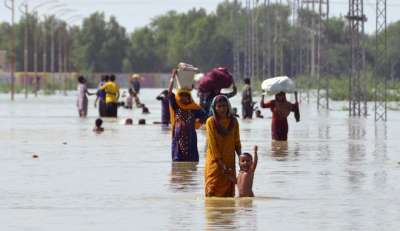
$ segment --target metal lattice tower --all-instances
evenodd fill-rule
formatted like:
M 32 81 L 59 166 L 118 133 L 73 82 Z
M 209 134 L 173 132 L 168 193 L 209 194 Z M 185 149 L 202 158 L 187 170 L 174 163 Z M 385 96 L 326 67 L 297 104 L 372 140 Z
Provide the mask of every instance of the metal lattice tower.
M 235 8 L 231 15 L 232 25 L 236 25 L 235 26 L 233 30 L 233 73 L 235 78 L 242 78 L 240 67 L 240 33 L 238 25 L 237 20 L 239 16 L 238 8 Z M 235 0 L 235 7 L 239 6 L 237 0 Z
M 323 108 L 329 109 L 329 83 L 327 78 L 321 78 L 321 71 L 324 66 L 323 58 L 322 56 L 325 43 L 325 37 L 323 34 L 325 30 L 326 24 L 329 18 L 329 0 L 302 0 L 301 3 L 302 8 L 313 13 L 311 17 L 311 25 L 305 25 L 309 34 L 309 46 L 306 50 L 310 62 L 309 69 L 309 73 L 313 81 L 317 81 L 317 105 L 318 109 Z
M 363 0 L 349 0 L 349 12 L 347 16 L 349 23 L 349 29 L 351 48 L 351 68 L 349 80 L 349 116 L 360 116 L 362 115 L 366 116 L 368 112 L 367 107 L 366 80 L 364 79 L 365 59 L 365 52 L 363 40 L 364 32 L 364 24 L 366 20 L 366 16 L 364 14 L 364 4 Z
M 327 23 L 329 20 L 329 0 L 319 0 L 318 5 L 318 10 L 319 20 L 317 20 L 317 27 L 316 42 L 317 46 L 316 51 L 316 75 L 318 83 L 317 94 L 317 107 L 318 109 L 322 108 L 329 109 L 329 80 L 326 76 L 325 78 L 321 76 L 322 71 L 326 65 L 325 64 L 323 54 L 324 48 L 327 47 L 327 39 L 324 35 L 325 30 L 326 32 Z
M 258 37 L 258 11 L 259 13 L 258 6 L 258 0 L 253 0 L 252 4 L 252 8 L 254 12 L 252 12 L 252 32 L 251 36 L 252 42 L 252 61 L 251 76 L 254 80 L 255 79 L 260 76 L 259 75 L 259 56 Z
M 263 9 L 266 10 L 265 15 L 264 13 L 265 18 L 263 18 L 263 29 L 261 32 L 262 41 L 261 44 L 262 51 L 261 72 L 263 77 L 268 77 L 268 78 L 272 76 L 271 69 L 271 34 L 270 28 L 271 23 L 270 10 L 269 5 L 270 7 L 270 1 L 268 0 L 264 0 L 264 5 Z
M 245 28 L 244 51 L 244 74 L 245 78 L 251 78 L 252 72 L 252 56 L 253 58 L 252 51 L 252 17 L 251 0 L 246 0 L 245 4 L 246 12 L 246 24 Z
M 387 83 L 388 79 L 390 70 L 388 63 L 387 46 L 387 14 L 386 16 L 387 8 L 387 4 L 386 0 L 376 0 L 376 31 L 375 50 L 374 77 L 375 83 L 374 98 L 375 102 L 374 106 L 375 112 L 375 121 L 387 121 Z
M 283 75 L 283 42 L 281 34 L 282 34 L 281 29 L 281 23 L 283 19 L 281 19 L 279 15 L 275 14 L 273 14 L 274 20 L 274 30 L 273 37 L 274 57 L 273 56 L 274 63 L 273 76 Z M 276 4 L 282 4 L 282 0 L 276 0 Z

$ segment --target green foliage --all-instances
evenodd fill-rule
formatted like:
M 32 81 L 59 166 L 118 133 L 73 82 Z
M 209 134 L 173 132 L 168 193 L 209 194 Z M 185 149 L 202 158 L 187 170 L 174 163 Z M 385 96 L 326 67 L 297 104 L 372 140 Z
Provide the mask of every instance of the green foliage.
M 310 72 L 309 57 L 303 45 L 310 42 L 310 29 L 313 22 L 321 20 L 318 15 L 306 10 L 298 12 L 301 27 L 291 21 L 290 9 L 286 5 L 274 3 L 267 6 L 261 4 L 250 12 L 241 5 L 240 1 L 231 1 L 225 0 L 219 4 L 215 12 L 207 12 L 203 9 L 194 8 L 184 13 L 170 11 L 153 19 L 148 25 L 127 34 L 125 28 L 120 25 L 114 17 L 106 18 L 104 13 L 97 12 L 84 19 L 81 27 L 67 27 L 66 23 L 52 16 L 39 20 L 36 15 L 23 16 L 13 29 L 8 23 L 0 23 L 0 49 L 10 49 L 10 31 L 15 28 L 17 40 L 17 71 L 23 70 L 24 38 L 25 31 L 28 31 L 28 71 L 33 71 L 33 52 L 35 46 L 38 54 L 38 71 L 42 71 L 45 60 L 47 64 L 46 71 L 50 70 L 52 45 L 54 53 L 54 71 L 58 72 L 60 47 L 65 46 L 61 51 L 67 50 L 71 71 L 84 72 L 169 72 L 171 68 L 181 61 L 191 63 L 206 71 L 212 67 L 221 65 L 233 69 L 233 49 L 235 42 L 235 33 L 239 33 L 238 44 L 242 72 L 245 49 L 244 36 L 247 24 L 246 17 L 248 12 L 255 17 L 258 34 L 258 49 L 265 50 L 267 56 L 279 52 L 278 47 L 282 45 L 284 74 L 292 76 L 300 76 Z M 326 27 L 322 41 L 323 48 L 321 55 L 323 62 L 321 69 L 322 76 L 330 76 L 334 85 L 342 86 L 331 93 L 339 98 L 345 97 L 344 91 L 348 90 L 340 84 L 349 73 L 350 61 L 350 49 L 346 20 L 340 16 L 323 23 Z M 388 56 L 390 60 L 382 70 L 378 70 L 382 76 L 391 76 L 400 80 L 400 44 L 397 40 L 400 36 L 400 22 L 388 26 Z M 370 73 L 375 61 L 381 57 L 375 57 L 375 35 L 368 35 L 366 39 L 366 61 Z M 269 62 L 271 73 L 275 73 L 273 57 Z M 269 40 L 273 43 L 268 47 L 264 40 Z M 33 34 L 37 35 L 37 45 L 33 39 Z M 275 36 L 278 29 L 282 32 L 280 36 Z M 383 33 L 377 37 L 383 42 Z M 257 79 L 261 81 L 265 76 L 259 75 Z M 385 45 L 381 41 L 379 49 Z M 44 54 L 48 57 L 44 60 Z

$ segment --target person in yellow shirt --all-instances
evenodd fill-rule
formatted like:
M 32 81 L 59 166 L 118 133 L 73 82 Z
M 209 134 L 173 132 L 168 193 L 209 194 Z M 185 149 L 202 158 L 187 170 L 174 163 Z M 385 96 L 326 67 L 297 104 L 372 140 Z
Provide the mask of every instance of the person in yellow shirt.
M 105 83 L 99 90 L 104 90 L 106 93 L 105 101 L 106 105 L 106 111 L 105 116 L 108 117 L 117 117 L 118 105 L 118 101 L 120 96 L 119 91 L 119 87 L 117 83 L 115 81 L 116 77 L 113 75 L 110 76 L 110 81 Z
M 223 95 L 217 95 L 214 99 L 211 105 L 212 115 L 206 122 L 207 138 L 207 150 L 205 168 L 205 193 L 206 197 L 234 197 L 235 195 L 236 174 L 235 167 L 235 153 L 240 156 L 241 152 L 241 146 L 239 130 L 239 124 L 232 112 L 230 103 L 227 97 Z

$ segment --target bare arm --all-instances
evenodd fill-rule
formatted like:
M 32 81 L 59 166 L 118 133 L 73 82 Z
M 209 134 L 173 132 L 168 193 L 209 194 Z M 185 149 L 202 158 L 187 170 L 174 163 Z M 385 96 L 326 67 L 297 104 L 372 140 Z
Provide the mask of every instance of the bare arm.
M 172 70 L 172 75 L 170 81 L 168 89 L 168 94 L 171 95 L 173 90 L 174 82 L 174 80 L 176 76 L 177 70 L 175 69 Z
M 97 96 L 94 103 L 94 107 L 96 108 L 97 107 L 97 103 L 99 99 L 99 98 L 98 94 Z
M 254 159 L 251 169 L 252 167 L 252 171 L 254 172 L 257 166 L 258 160 L 258 146 L 255 146 L 254 149 Z
M 237 120 L 235 119 L 236 120 L 235 123 L 236 123 L 235 128 L 234 134 L 235 140 L 235 150 L 238 157 L 242 154 L 241 145 L 240 135 L 239 128 L 239 124 Z
M 260 108 L 264 108 L 264 104 L 265 96 L 266 95 L 262 94 L 260 104 Z
M 227 97 L 230 98 L 234 97 L 237 93 L 237 88 L 234 82 L 233 84 L 233 88 L 232 86 L 233 90 L 231 93 L 223 94 Z

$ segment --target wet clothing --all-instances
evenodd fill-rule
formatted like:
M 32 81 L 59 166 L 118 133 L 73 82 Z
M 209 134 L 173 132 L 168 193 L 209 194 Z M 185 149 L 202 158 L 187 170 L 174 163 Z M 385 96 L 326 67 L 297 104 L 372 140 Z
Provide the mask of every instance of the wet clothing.
M 235 96 L 237 93 L 237 92 L 234 88 L 234 91 L 230 93 L 223 94 L 211 92 L 199 92 L 200 101 L 200 105 L 206 112 L 210 117 L 211 115 L 211 110 L 210 112 L 212 102 L 216 95 L 223 95 L 227 97 L 227 98 L 231 98 Z
M 107 103 L 106 106 L 106 113 L 105 117 L 117 117 L 118 115 L 118 104 L 116 103 Z
M 170 117 L 169 102 L 168 97 L 165 95 L 161 95 L 156 98 L 156 99 L 161 101 L 161 123 L 166 125 L 170 124 Z
M 88 107 L 87 87 L 88 86 L 84 83 L 80 83 L 78 86 L 78 93 L 77 106 L 79 114 L 87 115 Z
M 103 81 L 102 80 L 99 84 L 98 88 L 97 95 L 99 102 L 99 106 L 98 108 L 99 112 L 99 116 L 102 117 L 106 116 L 106 105 L 105 100 L 106 94 L 105 90 L 100 90 L 100 88 L 106 83 Z
M 278 141 L 287 141 L 288 129 L 288 125 L 287 116 L 289 115 L 281 115 L 277 109 L 277 105 L 276 100 L 272 100 L 266 103 L 262 101 L 262 107 L 265 108 L 270 108 L 272 112 L 272 122 L 271 127 L 272 139 Z M 288 102 L 285 102 L 289 104 L 289 108 L 288 113 L 298 110 L 298 103 L 293 104 Z
M 105 90 L 106 93 L 105 97 L 105 101 L 106 105 L 105 108 L 106 108 L 104 117 L 117 117 L 118 106 L 119 92 L 119 87 L 115 82 L 111 81 L 109 81 L 102 86 L 101 85 L 100 90 Z
M 242 92 L 242 102 L 241 100 L 242 106 L 242 118 L 245 119 L 252 119 L 253 115 L 253 103 L 251 86 L 247 84 L 246 84 Z
M 119 87 L 115 82 L 111 81 L 108 82 L 104 84 L 104 85 L 100 87 L 100 90 L 104 90 L 106 94 L 105 96 L 105 100 L 107 104 L 110 103 L 116 103 L 118 102 L 119 94 Z
M 173 93 L 168 96 L 170 109 L 171 109 L 172 140 L 172 160 L 174 161 L 199 162 L 199 157 L 197 145 L 196 120 L 197 119 L 203 120 L 206 114 L 201 108 L 201 107 L 193 103 L 184 106 L 182 105 L 178 105 L 178 101 L 176 96 Z
M 132 79 L 134 80 L 131 80 L 131 86 L 133 90 L 137 93 L 139 93 L 141 88 L 140 80 L 136 79 Z
M 208 197 L 212 196 L 221 197 L 235 197 L 235 184 L 222 172 L 217 163 L 217 159 L 219 159 L 225 164 L 226 168 L 231 168 L 234 172 L 234 177 L 236 177 L 235 168 L 235 154 L 236 150 L 240 149 L 241 143 L 240 144 L 239 125 L 235 117 L 230 117 L 221 120 L 217 123 L 214 116 L 209 118 L 206 123 L 207 135 L 207 150 L 205 166 L 205 195 Z M 227 133 L 221 133 L 218 128 L 219 123 Z

